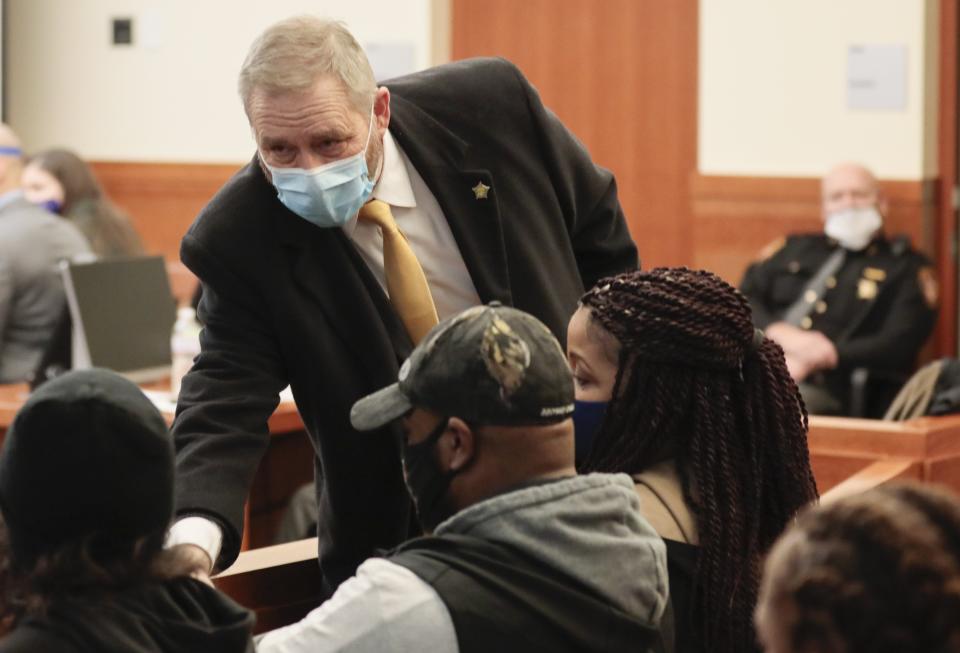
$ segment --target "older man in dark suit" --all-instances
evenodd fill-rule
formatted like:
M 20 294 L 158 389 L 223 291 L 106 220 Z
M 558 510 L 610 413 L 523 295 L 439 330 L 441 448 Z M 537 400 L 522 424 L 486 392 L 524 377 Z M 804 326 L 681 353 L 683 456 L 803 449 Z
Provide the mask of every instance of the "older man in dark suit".
M 254 43 L 240 74 L 240 92 L 258 147 L 257 156 L 211 201 L 184 238 L 180 256 L 204 283 L 202 352 L 182 385 L 174 431 L 178 454 L 178 521 L 169 542 L 198 545 L 220 568 L 232 562 L 239 549 L 244 500 L 258 462 L 268 443 L 267 419 L 289 382 L 315 448 L 321 568 L 332 589 L 377 548 L 395 545 L 410 535 L 410 507 L 403 482 L 396 437 L 354 432 L 347 417 L 353 401 L 390 381 L 416 341 L 439 319 L 493 299 L 537 315 L 560 339 L 581 291 L 601 277 L 638 266 L 636 250 L 627 231 L 612 175 L 594 164 L 583 146 L 542 104 L 535 90 L 514 66 L 502 60 L 471 60 L 437 67 L 377 86 L 364 53 L 350 34 L 338 23 L 303 17 L 272 26 Z
M 84 237 L 74 225 L 28 202 L 20 189 L 23 156 L 18 138 L 8 126 L 0 124 L 0 383 L 22 382 L 28 380 L 37 367 L 65 306 L 64 290 L 57 265 L 59 261 L 90 253 L 89 246 Z

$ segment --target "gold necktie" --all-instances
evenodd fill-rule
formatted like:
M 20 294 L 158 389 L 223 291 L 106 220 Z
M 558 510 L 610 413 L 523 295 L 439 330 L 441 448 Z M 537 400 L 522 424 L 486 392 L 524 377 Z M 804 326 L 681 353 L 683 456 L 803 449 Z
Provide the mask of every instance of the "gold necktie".
M 383 238 L 383 248 L 384 268 L 387 288 L 391 303 L 399 316 L 414 345 L 418 344 L 431 328 L 438 323 L 438 316 L 427 281 L 421 266 L 405 237 L 398 227 L 387 203 L 379 200 L 371 200 L 360 209 L 359 218 L 373 223 L 380 227 Z

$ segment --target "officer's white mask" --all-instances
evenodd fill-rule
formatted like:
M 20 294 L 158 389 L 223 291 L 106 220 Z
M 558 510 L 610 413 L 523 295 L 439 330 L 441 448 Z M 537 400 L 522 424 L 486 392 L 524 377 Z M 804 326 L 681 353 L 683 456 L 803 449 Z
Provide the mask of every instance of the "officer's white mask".
M 835 240 L 843 247 L 848 250 L 855 251 L 863 250 L 872 240 L 883 224 L 882 216 L 876 208 L 872 207 L 852 208 L 835 211 L 827 216 L 824 230 L 826 235 Z

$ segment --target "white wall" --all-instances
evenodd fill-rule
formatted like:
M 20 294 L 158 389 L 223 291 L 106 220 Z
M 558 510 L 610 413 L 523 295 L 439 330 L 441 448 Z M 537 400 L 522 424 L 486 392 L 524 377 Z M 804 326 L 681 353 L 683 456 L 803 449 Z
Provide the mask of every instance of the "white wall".
M 405 42 L 415 46 L 415 68 L 425 68 L 432 62 L 431 0 L 7 0 L 7 120 L 20 135 L 29 151 L 66 145 L 88 159 L 107 160 L 244 163 L 253 154 L 253 143 L 236 91 L 236 77 L 250 43 L 267 25 L 290 15 L 312 13 L 344 20 L 363 45 Z M 111 18 L 128 16 L 134 18 L 134 46 L 111 46 Z
M 774 176 L 820 176 L 830 165 L 843 160 L 859 160 L 872 167 L 882 178 L 919 179 L 936 175 L 937 57 L 938 12 L 936 0 L 700 0 L 699 169 L 702 174 Z M 907 106 L 905 111 L 860 111 L 846 109 L 846 63 L 849 44 L 904 44 L 907 48 Z

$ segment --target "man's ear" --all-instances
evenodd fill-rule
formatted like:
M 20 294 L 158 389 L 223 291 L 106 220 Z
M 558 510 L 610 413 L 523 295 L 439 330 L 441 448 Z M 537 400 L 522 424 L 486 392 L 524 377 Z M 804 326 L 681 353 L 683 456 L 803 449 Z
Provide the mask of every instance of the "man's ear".
M 448 422 L 447 430 L 442 439 L 446 441 L 443 446 L 443 457 L 449 470 L 458 471 L 464 468 L 473 460 L 475 453 L 476 434 L 466 422 L 456 417 L 451 417 Z
M 390 93 L 388 87 L 382 86 L 376 90 L 374 101 L 374 120 L 376 124 L 376 130 L 379 137 L 382 138 L 389 125 L 391 113 L 390 102 Z

